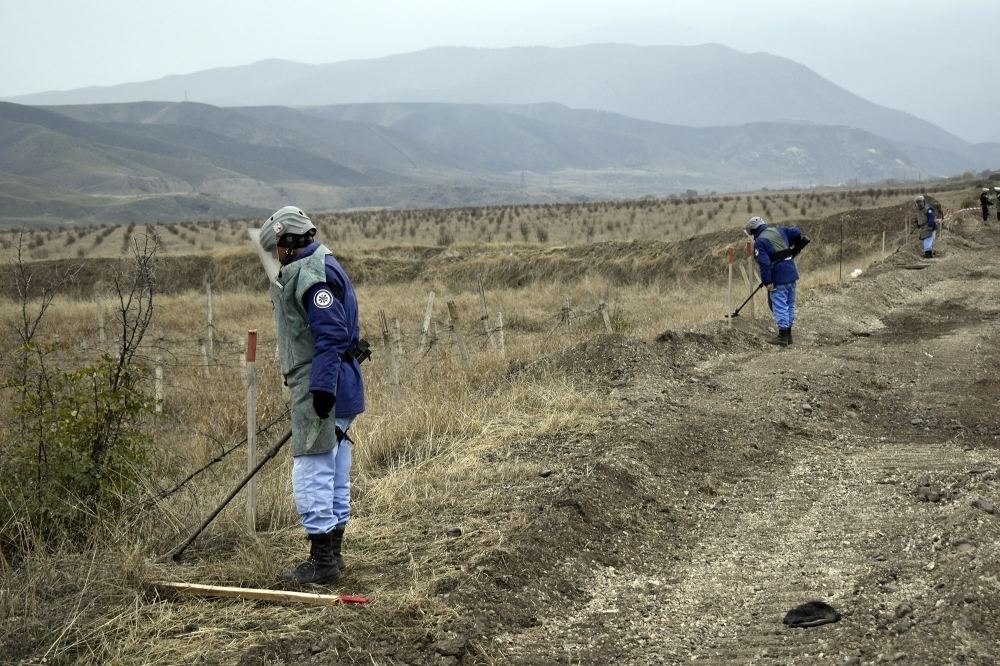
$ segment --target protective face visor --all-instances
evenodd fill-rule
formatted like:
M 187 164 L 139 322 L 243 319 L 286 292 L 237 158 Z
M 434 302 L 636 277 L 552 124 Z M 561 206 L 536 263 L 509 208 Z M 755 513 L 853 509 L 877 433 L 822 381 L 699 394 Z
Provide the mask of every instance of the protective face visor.
M 261 229 L 257 228 L 248 228 L 247 231 L 253 246 L 258 255 L 271 284 L 277 283 L 277 279 L 281 268 L 279 261 L 273 256 L 272 252 L 264 249 L 260 242 Z

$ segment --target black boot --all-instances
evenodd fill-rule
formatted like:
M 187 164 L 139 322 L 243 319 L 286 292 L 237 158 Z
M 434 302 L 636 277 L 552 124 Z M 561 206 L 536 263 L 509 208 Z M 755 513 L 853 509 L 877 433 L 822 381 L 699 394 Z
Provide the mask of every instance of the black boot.
M 342 574 L 346 567 L 341 551 L 345 529 L 342 527 L 336 529 L 331 533 L 332 537 L 331 547 L 335 562 Z
M 337 564 L 333 549 L 334 532 L 323 534 L 315 534 L 307 535 L 311 543 L 310 554 L 308 559 L 299 563 L 293 570 L 282 572 L 282 581 L 300 584 L 312 584 L 331 583 L 337 581 L 340 577 L 340 569 Z
M 924 253 L 923 257 L 928 259 L 933 257 L 933 254 L 931 250 L 925 250 Z
M 779 346 L 787 346 L 791 344 L 790 329 L 779 329 L 778 335 L 774 338 L 768 340 L 768 343 Z

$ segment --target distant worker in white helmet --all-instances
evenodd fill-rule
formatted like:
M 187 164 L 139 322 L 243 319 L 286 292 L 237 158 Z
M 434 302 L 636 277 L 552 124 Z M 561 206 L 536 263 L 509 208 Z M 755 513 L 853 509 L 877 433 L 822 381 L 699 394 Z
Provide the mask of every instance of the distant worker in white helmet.
M 790 226 L 769 227 L 761 216 L 753 216 L 746 222 L 744 229 L 746 234 L 754 240 L 754 255 L 760 270 L 761 282 L 768 292 L 768 299 L 778 330 L 778 335 L 767 342 L 780 346 L 788 346 L 792 344 L 792 329 L 795 321 L 796 285 L 799 276 L 794 259 L 810 241 L 798 228 Z
M 281 575 L 284 581 L 297 584 L 328 584 L 338 580 L 346 567 L 341 552 L 345 529 L 351 516 L 350 480 L 352 440 L 348 434 L 355 417 L 365 410 L 365 396 L 360 364 L 368 355 L 366 342 L 360 336 L 358 301 L 349 277 L 328 248 L 314 238 L 317 231 L 309 217 L 296 206 L 285 206 L 268 218 L 259 230 L 257 244 L 271 283 L 270 293 L 274 310 L 280 369 L 291 394 L 293 458 L 292 483 L 295 504 L 310 545 L 309 557 Z
M 931 204 L 927 202 L 925 195 L 920 195 L 915 198 L 917 213 L 917 218 L 913 221 L 917 227 L 919 235 L 923 245 L 923 257 L 928 259 L 933 258 L 933 245 L 938 227 L 934 208 Z
M 980 199 L 982 214 L 982 218 L 985 223 L 989 218 L 990 198 L 989 196 L 990 192 L 988 187 L 983 187 Z M 1000 214 L 1000 210 L 998 210 L 998 214 Z

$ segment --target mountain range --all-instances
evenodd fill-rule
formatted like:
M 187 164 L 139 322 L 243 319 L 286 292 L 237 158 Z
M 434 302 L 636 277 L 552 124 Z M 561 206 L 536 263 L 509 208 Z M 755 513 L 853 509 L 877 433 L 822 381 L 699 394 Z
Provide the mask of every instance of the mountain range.
M 378 59 L 315 65 L 273 61 L 117 86 L 23 96 L 0 106 L 0 222 L 8 225 L 111 220 L 142 222 L 160 219 L 258 215 L 288 201 L 316 210 L 368 206 L 438 206 L 664 195 L 689 191 L 725 191 L 915 180 L 988 169 L 1000 164 L 1000 144 L 971 144 L 911 114 L 873 104 L 833 84 L 797 63 L 764 53 L 747 54 L 718 45 L 641 47 L 604 44 L 567 48 L 437 48 Z

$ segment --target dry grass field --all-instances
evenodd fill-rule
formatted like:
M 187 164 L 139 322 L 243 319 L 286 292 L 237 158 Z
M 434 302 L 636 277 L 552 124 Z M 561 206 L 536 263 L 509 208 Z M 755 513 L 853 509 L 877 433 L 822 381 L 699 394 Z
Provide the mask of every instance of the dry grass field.
M 728 290 L 727 246 L 744 262 L 742 224 L 751 214 L 804 227 L 814 241 L 800 262 L 802 307 L 808 308 L 814 290 L 847 282 L 852 269 L 874 266 L 887 254 L 913 243 L 902 225 L 916 189 L 741 194 L 706 198 L 456 210 L 366 211 L 316 216 L 321 238 L 342 258 L 358 289 L 364 335 L 378 351 L 364 367 L 369 408 L 355 426 L 354 516 L 344 552 L 354 570 L 336 591 L 371 596 L 370 614 L 346 625 L 328 624 L 352 649 L 405 616 L 414 636 L 456 613 L 441 594 L 477 572 L 464 566 L 486 552 L 502 552 L 507 538 L 530 521 L 511 496 L 540 473 L 534 461 L 512 453 L 527 440 L 570 442 L 591 435 L 614 411 L 606 390 L 549 370 L 545 360 L 611 333 L 637 341 L 718 324 L 749 292 L 738 269 Z M 138 491 L 122 497 L 117 513 L 90 516 L 90 535 L 82 544 L 45 540 L 43 526 L 22 519 L 19 507 L 0 496 L 0 528 L 18 548 L 0 553 L 0 661 L 26 664 L 265 663 L 330 663 L 331 654 L 311 658 L 315 616 L 298 606 L 206 601 L 171 603 L 148 596 L 149 583 L 163 579 L 265 588 L 306 549 L 291 499 L 290 458 L 285 450 L 258 475 L 256 525 L 248 526 L 243 492 L 174 564 L 160 558 L 185 539 L 245 473 L 247 372 L 243 359 L 247 330 L 259 331 L 255 372 L 259 453 L 287 429 L 287 397 L 277 370 L 271 308 L 244 230 L 260 221 L 157 225 L 162 290 L 134 362 L 145 371 L 141 389 L 152 397 L 158 368 L 163 377 L 162 412 L 144 413 L 137 425 L 148 437 L 149 454 Z M 110 278 L 76 272 L 46 305 L 35 292 L 22 299 L 8 287 L 0 299 L 1 424 L 6 437 L 16 436 L 17 330 L 43 310 L 34 340 L 52 344 L 45 361 L 63 368 L 84 364 L 121 344 Z M 0 240 L 0 269 L 21 269 L 65 277 L 75 264 L 127 257 L 132 239 L 145 235 L 141 226 L 6 233 Z M 928 191 L 949 211 L 964 206 L 974 190 L 965 185 Z M 762 297 L 742 312 L 763 330 L 770 320 Z M 347 649 L 344 659 L 353 663 L 404 663 L 389 656 L 365 660 Z M 430 292 L 435 296 L 429 338 L 421 330 Z M 300 655 L 273 646 L 303 641 L 308 648 Z M 496 657 L 482 652 L 461 663 L 492 663 Z M 205 281 L 211 282 L 212 323 L 209 328 Z

